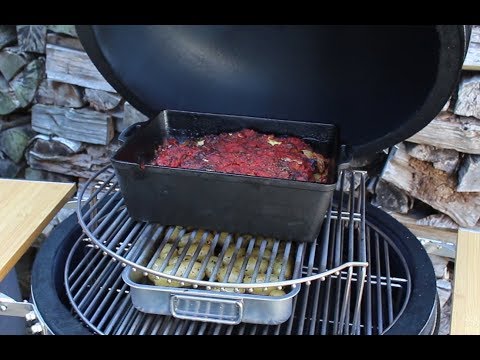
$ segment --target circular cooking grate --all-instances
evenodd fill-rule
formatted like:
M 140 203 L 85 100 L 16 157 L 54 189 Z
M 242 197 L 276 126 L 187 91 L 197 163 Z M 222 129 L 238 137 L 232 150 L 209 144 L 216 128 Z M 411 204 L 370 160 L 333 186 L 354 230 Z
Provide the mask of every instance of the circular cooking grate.
M 178 319 L 170 316 L 148 314 L 138 311 L 132 304 L 129 288 L 122 279 L 123 265 L 94 246 L 85 236 L 81 236 L 70 251 L 65 270 L 65 283 L 68 297 L 75 312 L 88 329 L 97 334 L 352 334 L 381 334 L 388 330 L 402 313 L 408 301 L 411 289 L 410 275 L 404 258 L 394 243 L 379 229 L 367 221 L 365 231 L 366 255 L 369 265 L 364 282 L 356 281 L 364 277 L 356 272 L 343 271 L 328 277 L 324 281 L 318 280 L 302 285 L 300 292 L 293 300 L 293 316 L 285 323 L 278 325 L 258 325 L 242 323 L 237 325 L 227 325 Z M 322 254 L 321 247 L 317 245 L 313 256 L 305 257 L 302 266 L 302 272 L 305 276 L 313 269 L 310 263 L 315 263 Z M 330 242 L 327 252 L 331 255 L 335 253 L 335 242 Z M 327 269 L 334 265 L 334 256 L 328 257 Z M 348 237 L 344 237 L 344 251 L 347 250 Z M 359 304 L 354 301 L 357 294 L 361 295 Z M 356 326 L 354 317 L 355 313 L 360 315 Z M 360 307 L 357 313 L 356 306 Z
M 331 276 L 345 277 L 337 290 L 340 301 L 338 321 L 345 324 L 352 315 L 352 329 L 344 329 L 348 333 L 359 333 L 360 303 L 366 274 L 365 195 L 365 176 L 360 172 L 360 187 L 356 198 L 352 182 L 350 192 L 339 192 L 338 206 L 330 204 L 320 236 L 311 243 L 288 242 L 245 234 L 233 234 L 196 229 L 188 229 L 181 227 L 134 221 L 129 215 L 120 193 L 111 191 L 117 188 L 112 176 L 104 182 L 97 182 L 95 189 L 85 204 L 79 203 L 77 214 L 81 225 L 93 247 L 98 249 L 126 268 L 122 275 L 123 280 L 130 288 L 133 305 L 142 312 L 166 315 L 174 315 L 179 318 L 229 324 L 244 322 L 280 324 L 290 317 L 293 299 L 299 292 L 301 283 L 309 284 L 316 280 L 324 281 Z M 107 270 L 101 267 L 91 274 L 85 275 L 88 270 L 72 285 L 72 291 L 83 288 L 94 278 L 95 284 L 104 282 L 106 278 L 102 275 Z M 104 175 L 105 168 L 89 181 L 81 195 L 82 200 L 86 189 L 96 179 Z M 340 187 L 344 188 L 347 172 L 341 172 Z M 352 291 L 354 278 L 357 282 L 356 290 Z M 81 295 L 72 296 L 72 304 Z M 91 300 L 83 299 L 80 305 Z M 66 276 L 67 283 L 73 275 Z M 185 291 L 181 287 L 193 288 Z M 351 179 L 355 175 L 348 172 Z
M 234 234 L 227 234 L 222 246 L 218 246 L 224 233 L 201 230 L 203 234 L 196 245 L 196 251 L 191 253 L 190 263 L 184 273 L 176 272 L 184 255 L 180 256 L 173 274 L 165 270 L 185 231 L 183 228 L 134 221 L 129 215 L 115 179 L 110 167 L 105 167 L 89 180 L 80 194 L 80 200 L 85 198 L 86 190 L 96 183 L 94 192 L 86 200 L 78 202 L 77 212 L 79 223 L 93 245 L 125 266 L 130 266 L 133 272 L 142 272 L 145 276 L 152 275 L 157 279 L 166 278 L 168 282 L 177 281 L 195 288 L 231 288 L 236 292 L 245 291 L 252 293 L 254 288 L 290 286 L 294 289 L 298 284 L 310 282 L 318 279 L 323 280 L 330 275 L 345 271 L 351 272 L 357 267 L 366 267 L 365 246 L 365 175 L 360 172 L 361 183 L 358 197 L 354 196 L 353 180 L 350 182 L 352 187 L 350 193 L 340 192 L 339 199 L 339 207 L 330 207 L 321 235 L 314 243 L 306 243 L 288 242 L 271 239 Z M 217 264 L 210 278 L 201 279 L 205 272 L 205 266 L 201 269 L 197 277 L 189 276 L 192 267 L 208 238 L 211 243 L 211 249 L 202 261 L 206 266 L 216 246 L 220 248 Z M 267 260 L 266 281 L 259 283 L 254 280 L 258 274 L 261 259 L 269 241 L 273 246 Z M 230 244 L 235 244 L 229 268 L 220 282 L 215 276 Z M 253 252 L 254 246 L 259 250 L 254 272 L 250 282 L 240 280 Z M 246 250 L 240 276 L 235 280 L 229 280 L 235 258 L 240 258 L 239 250 Z M 316 251 L 317 241 L 323 255 L 316 264 L 310 262 L 308 272 L 301 272 L 301 266 L 305 257 L 312 258 Z M 287 259 L 292 260 L 292 275 L 285 277 L 286 269 L 282 268 L 277 279 L 269 278 L 275 263 L 280 263 L 284 268 L 288 264 Z M 163 249 L 173 243 L 172 247 L 158 269 L 152 266 Z M 188 252 L 200 230 L 192 230 L 183 254 Z M 340 178 L 340 189 L 344 187 L 346 176 L 354 176 L 352 172 L 342 172 Z M 333 242 L 336 244 L 332 260 L 328 256 L 327 247 Z M 348 238 L 343 247 L 345 255 L 341 253 L 344 237 Z M 353 240 L 354 234 L 358 233 L 358 241 Z M 331 267 L 325 266 L 331 260 Z
M 162 265 L 153 270 L 152 266 L 167 245 L 176 250 L 186 230 L 180 227 L 138 222 L 130 218 L 113 175 L 107 176 L 111 169 L 107 167 L 98 172 L 86 185 L 80 196 L 83 200 L 87 189 L 93 185 L 92 193 L 86 201 L 79 202 L 77 216 L 84 233 L 74 245 L 67 259 L 64 276 L 66 293 L 75 313 L 90 330 L 98 334 L 227 334 L 232 333 L 287 334 L 379 334 L 388 329 L 403 310 L 410 294 L 410 279 L 406 264 L 393 243 L 371 223 L 367 225 L 365 217 L 365 176 L 360 172 L 361 183 L 356 197 L 352 180 L 350 191 L 338 193 L 328 212 L 319 237 L 312 243 L 302 243 L 273 241 L 265 283 L 254 283 L 261 263 L 257 260 L 250 283 L 241 282 L 247 261 L 245 259 L 236 282 L 226 282 L 238 252 L 243 249 L 247 260 L 256 244 L 260 260 L 266 248 L 267 239 L 227 233 L 222 246 L 216 246 L 223 233 L 192 229 L 186 239 L 186 249 L 201 238 L 200 243 L 189 261 L 193 264 L 200 248 L 210 239 L 209 250 L 196 279 L 188 278 L 189 267 L 180 277 L 164 271 L 174 250 L 169 251 Z M 200 301 L 188 303 L 188 311 L 195 313 L 185 319 L 164 315 L 148 314 L 136 298 L 148 291 L 149 303 L 158 302 L 156 286 L 149 285 L 147 278 L 153 280 L 152 275 L 159 279 L 175 280 L 200 291 L 202 296 L 210 296 L 209 291 L 216 288 L 234 291 L 228 298 L 248 300 L 238 292 L 252 293 L 255 289 L 273 287 L 284 290 L 292 299 L 293 317 L 279 325 L 221 324 L 218 318 L 201 315 L 204 322 L 191 320 L 199 318 L 197 310 L 192 310 Z M 209 258 L 216 250 L 220 263 L 230 242 L 236 245 L 222 280 L 214 275 L 219 267 L 214 268 L 209 278 L 202 279 Z M 277 251 L 283 245 L 283 264 L 277 279 L 269 280 Z M 343 188 L 347 176 L 354 176 L 352 172 L 341 172 L 339 188 Z M 292 260 L 292 275 L 287 277 L 285 265 L 287 258 Z M 176 262 L 177 268 L 182 260 L 181 254 Z M 203 301 L 208 307 L 213 303 Z
M 78 315 L 90 330 L 98 334 L 334 334 L 351 332 L 354 309 L 350 307 L 344 321 L 340 321 L 342 298 L 348 274 L 343 270 L 338 277 L 334 275 L 323 281 L 315 281 L 309 286 L 302 286 L 301 291 L 293 300 L 294 314 L 286 323 L 274 326 L 246 324 L 228 325 L 182 320 L 169 316 L 146 314 L 139 311 L 132 305 L 129 293 L 129 287 L 122 281 L 121 274 L 124 269 L 121 264 L 104 255 L 82 236 L 73 247 L 68 260 L 66 270 L 66 280 L 67 292 L 74 308 Z M 404 260 L 394 244 L 377 229 L 367 223 L 367 256 L 371 265 L 367 270 L 364 292 L 361 303 L 359 334 L 381 334 L 393 325 L 402 312 L 410 294 L 410 277 Z M 358 289 L 357 274 L 353 273 L 352 296 Z M 308 264 L 304 264 L 303 270 L 308 269 Z

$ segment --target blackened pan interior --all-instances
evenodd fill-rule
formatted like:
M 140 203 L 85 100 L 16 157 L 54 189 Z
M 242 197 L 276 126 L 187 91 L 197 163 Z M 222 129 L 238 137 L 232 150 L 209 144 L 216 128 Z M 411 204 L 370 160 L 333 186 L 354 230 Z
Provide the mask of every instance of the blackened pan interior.
M 312 242 L 318 236 L 324 216 L 330 204 L 337 178 L 337 158 L 339 154 L 336 128 L 332 125 L 326 125 L 241 117 L 170 111 L 164 111 L 148 122 L 139 124 L 131 131 L 125 130 L 129 135 L 125 143 L 113 157 L 112 161 L 129 214 L 134 220 L 195 227 L 221 231 L 245 233 L 292 241 Z M 261 132 L 295 136 L 306 139 L 314 148 L 332 159 L 329 171 L 332 177 L 328 184 L 197 170 L 144 165 L 153 158 L 156 147 L 168 136 L 191 137 L 235 131 L 250 128 Z
M 279 120 L 211 114 L 205 114 L 177 111 L 164 111 L 147 122 L 140 124 L 138 129 L 134 130 L 127 142 L 113 157 L 114 162 L 124 162 L 136 165 L 145 165 L 146 170 L 157 167 L 147 164 L 154 158 L 156 148 L 163 143 L 163 140 L 172 137 L 179 139 L 194 138 L 212 134 L 217 135 L 221 133 L 239 131 L 246 128 L 262 133 L 271 134 L 278 136 L 294 136 L 304 139 L 317 152 L 330 159 L 328 173 L 329 171 L 328 184 L 337 182 L 338 144 L 338 136 L 335 126 L 329 124 L 307 123 L 295 121 L 283 121 Z M 208 171 L 174 168 L 169 168 L 175 171 L 186 171 L 202 173 L 215 173 Z M 220 173 L 215 174 L 263 179 L 254 176 Z M 304 183 L 298 181 L 281 179 L 276 179 L 288 183 Z

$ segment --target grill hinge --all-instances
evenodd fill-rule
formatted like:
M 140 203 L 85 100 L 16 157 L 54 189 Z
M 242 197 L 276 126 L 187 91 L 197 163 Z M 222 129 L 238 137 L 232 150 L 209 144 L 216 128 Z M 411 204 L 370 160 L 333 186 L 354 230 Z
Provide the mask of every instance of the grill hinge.
M 17 301 L 14 299 L 1 292 L 0 293 L 0 315 L 7 316 L 24 317 L 28 325 L 27 327 L 31 334 L 48 334 L 47 328 L 39 318 L 38 318 L 36 309 L 34 305 L 30 303 L 25 300 L 22 302 Z

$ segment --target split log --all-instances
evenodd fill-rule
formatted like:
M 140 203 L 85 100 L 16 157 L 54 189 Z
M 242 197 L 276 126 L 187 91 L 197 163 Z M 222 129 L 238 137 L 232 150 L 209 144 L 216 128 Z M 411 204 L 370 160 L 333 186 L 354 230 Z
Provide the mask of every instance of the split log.
M 5 47 L 8 46 L 15 44 L 17 41 L 17 36 L 16 29 L 14 25 L 0 25 L 0 50 Z
M 15 178 L 19 172 L 20 172 L 24 165 L 24 163 L 20 164 L 17 164 L 11 160 L 7 158 L 1 158 L 0 156 L 0 178 Z
M 83 95 L 82 88 L 74 85 L 52 81 L 45 78 L 40 85 L 36 95 L 36 102 L 47 105 L 53 105 L 74 108 L 79 108 L 85 106 L 85 102 L 83 99 Z
M 22 51 L 34 52 L 35 53 L 45 54 L 46 39 L 47 25 L 17 25 L 17 35 L 18 43 Z
M 444 214 L 435 214 L 416 220 L 416 224 L 420 225 L 433 227 L 438 228 L 454 229 L 458 229 L 459 228 L 458 224 L 454 221 L 448 216 Z
M 123 118 L 118 118 L 115 125 L 117 131 L 121 132 L 126 128 L 131 125 L 138 122 L 143 122 L 148 120 L 148 117 L 146 116 L 135 108 L 129 103 L 125 101 L 123 110 L 124 110 Z
M 32 139 L 32 143 L 35 143 L 35 149 L 36 153 L 41 154 L 43 159 L 44 156 L 48 156 L 49 159 L 54 158 L 58 156 L 68 156 L 80 153 L 85 149 L 86 144 L 76 141 L 71 140 L 56 136 L 49 136 L 42 134 L 38 134 Z
M 471 36 L 470 40 L 471 42 L 480 43 L 480 25 L 473 25 L 472 28 L 471 32 Z
M 428 125 L 417 133 L 410 137 L 407 141 L 420 144 L 424 144 L 447 149 L 453 149 L 460 152 L 475 154 L 480 154 L 480 120 L 472 117 L 462 117 L 447 113 L 441 113 Z
M 0 132 L 8 129 L 28 124 L 31 122 L 31 115 L 14 114 L 15 116 L 9 119 L 0 119 Z
M 105 166 L 110 164 L 110 158 L 119 147 L 119 143 L 115 141 L 106 146 L 92 145 L 84 144 L 80 152 L 76 153 L 56 140 L 50 139 L 48 137 L 40 135 L 32 143 L 30 147 L 27 151 L 27 162 L 31 168 L 53 172 L 75 177 L 90 178 L 99 170 Z M 108 169 L 108 171 L 102 175 L 101 179 L 105 179 L 113 173 L 113 169 Z
M 33 139 L 34 133 L 29 125 L 25 126 L 17 127 L 0 132 L 0 148 L 4 154 L 8 156 L 10 159 L 16 163 L 20 163 L 23 159 L 25 150 L 27 147 L 31 138 Z
M 4 49 L 0 54 L 0 115 L 10 114 L 16 110 L 27 106 L 31 101 L 31 97 L 38 88 L 38 81 L 43 75 L 43 64 L 41 59 L 30 61 L 33 57 L 20 51 L 18 47 Z
M 83 46 L 78 38 L 75 38 L 63 36 L 55 33 L 48 33 L 47 36 L 47 44 L 55 45 L 67 48 L 74 49 L 81 51 L 85 51 L 84 50 Z
M 33 58 L 30 54 L 23 52 L 17 47 L 12 47 L 4 49 L 0 53 L 0 71 L 7 81 L 9 81 L 23 69 Z
M 25 167 L 25 179 L 28 180 L 40 181 L 63 182 L 76 182 L 76 178 L 71 176 L 50 172 L 42 170 L 34 169 L 30 167 Z
M 124 129 L 120 127 L 120 123 L 123 122 L 124 114 L 124 103 L 126 103 L 122 100 L 119 105 L 115 108 L 111 110 L 108 110 L 107 113 L 111 115 L 113 119 L 115 125 L 115 130 L 120 132 Z
M 462 192 L 480 192 L 480 155 L 467 155 L 458 173 L 458 182 L 457 191 Z
M 453 174 L 458 166 L 460 160 L 460 156 L 458 152 L 454 150 L 450 149 L 440 149 L 432 146 L 421 144 L 405 143 L 408 154 L 413 157 L 420 160 L 425 161 L 431 162 L 435 168 L 444 171 L 449 174 Z
M 86 53 L 78 50 L 56 45 L 48 44 L 46 47 L 46 71 L 48 79 L 57 81 L 105 91 L 116 92 L 111 86 L 103 77 L 99 72 Z
M 106 111 L 111 110 L 115 108 L 119 105 L 122 100 L 121 96 L 115 93 L 111 93 L 106 91 L 86 88 L 84 96 L 84 101 L 89 103 L 95 110 L 100 111 Z
M 407 193 L 393 185 L 383 180 L 379 180 L 376 185 L 375 192 L 375 198 L 374 205 L 380 207 L 385 210 L 390 211 L 394 211 L 402 214 L 406 214 L 412 208 L 414 201 Z
M 480 75 L 468 75 L 463 77 L 459 87 L 457 101 L 455 105 L 454 113 L 458 115 L 467 116 L 472 116 L 480 120 Z
M 73 37 L 77 37 L 77 34 L 74 25 L 47 25 L 47 30 L 56 33 L 65 34 Z
M 0 75 L 0 115 L 4 115 L 9 114 L 16 110 L 16 109 L 20 108 L 20 102 L 17 98 L 15 93 L 8 82 L 1 73 Z
M 390 215 L 405 226 L 416 236 L 420 238 L 434 239 L 440 241 L 448 243 L 455 243 L 457 238 L 457 229 L 439 228 L 430 226 L 422 225 L 417 224 L 418 218 L 410 215 L 404 215 L 393 212 L 390 213 Z
M 411 196 L 416 198 L 424 202 L 443 213 L 448 215 L 461 226 L 468 227 L 475 226 L 480 217 L 480 193 L 460 193 L 456 191 L 456 179 L 442 171 L 434 168 L 431 164 L 419 160 L 409 156 L 405 148 L 405 144 L 400 144 L 393 151 L 392 155 L 387 162 L 383 171 L 381 178 L 390 183 L 405 191 Z
M 29 105 L 30 105 L 44 76 L 44 62 L 43 58 L 37 58 L 28 64 L 22 72 L 16 76 L 10 83 L 10 85 L 13 89 L 20 103 L 20 107 L 24 108 Z
M 475 24 L 472 28 L 470 43 L 466 57 L 463 66 L 463 70 L 476 70 L 476 71 L 480 70 L 480 26 Z
M 37 104 L 32 107 L 32 128 L 36 131 L 43 134 L 55 134 L 68 139 L 94 144 L 99 144 L 106 145 L 111 141 L 114 135 L 114 131 L 112 119 L 110 115 L 92 110 L 87 108 L 79 109 L 72 109 L 40 104 Z
M 433 254 L 428 254 L 434 268 L 435 275 L 437 279 L 442 279 L 447 271 L 447 268 L 449 260 L 448 258 L 442 256 L 438 256 Z

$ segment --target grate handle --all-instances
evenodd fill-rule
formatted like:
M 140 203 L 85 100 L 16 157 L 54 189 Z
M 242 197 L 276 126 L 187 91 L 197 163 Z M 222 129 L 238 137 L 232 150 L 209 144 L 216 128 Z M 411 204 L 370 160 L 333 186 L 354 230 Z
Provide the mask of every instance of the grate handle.
M 205 298 L 196 296 L 182 295 L 172 295 L 170 299 L 170 309 L 173 316 L 180 319 L 218 323 L 220 324 L 235 325 L 240 323 L 243 317 L 243 301 L 240 299 L 229 299 L 205 297 Z
M 118 139 L 121 143 L 125 143 L 141 126 L 142 128 L 142 124 L 140 123 L 134 123 L 126 128 L 119 134 Z

